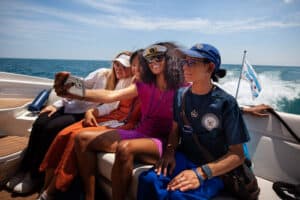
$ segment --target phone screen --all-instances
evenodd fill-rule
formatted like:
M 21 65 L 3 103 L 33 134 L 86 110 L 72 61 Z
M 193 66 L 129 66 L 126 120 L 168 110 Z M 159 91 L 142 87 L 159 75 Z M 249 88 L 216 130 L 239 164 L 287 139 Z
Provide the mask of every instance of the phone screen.
M 80 96 L 84 96 L 85 94 L 85 87 L 83 78 L 70 75 L 66 81 L 65 84 L 73 83 L 71 84 L 74 86 L 70 87 L 69 92 L 72 94 Z

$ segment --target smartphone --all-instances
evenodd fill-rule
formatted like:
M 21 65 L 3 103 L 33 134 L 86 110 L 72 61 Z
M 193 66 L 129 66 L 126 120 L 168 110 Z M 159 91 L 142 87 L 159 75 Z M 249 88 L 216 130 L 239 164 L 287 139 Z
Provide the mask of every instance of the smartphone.
M 66 81 L 65 84 L 73 83 L 72 84 L 73 86 L 69 88 L 69 93 L 80 96 L 85 96 L 85 90 L 84 79 L 80 77 L 72 76 L 74 75 L 69 75 L 69 76 Z
M 125 124 L 124 122 L 116 120 L 109 120 L 111 121 L 107 121 L 98 123 L 99 126 L 106 126 L 112 128 L 116 128 Z

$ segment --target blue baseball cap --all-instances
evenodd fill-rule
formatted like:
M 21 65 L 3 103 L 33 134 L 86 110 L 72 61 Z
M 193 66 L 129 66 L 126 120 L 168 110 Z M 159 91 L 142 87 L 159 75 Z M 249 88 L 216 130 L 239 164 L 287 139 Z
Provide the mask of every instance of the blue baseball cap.
M 192 48 L 188 49 L 178 49 L 180 52 L 190 57 L 199 58 L 205 58 L 209 60 L 215 64 L 215 71 L 218 71 L 220 67 L 221 63 L 221 59 L 219 51 L 213 46 L 209 44 L 202 44 L 201 43 L 194 45 Z

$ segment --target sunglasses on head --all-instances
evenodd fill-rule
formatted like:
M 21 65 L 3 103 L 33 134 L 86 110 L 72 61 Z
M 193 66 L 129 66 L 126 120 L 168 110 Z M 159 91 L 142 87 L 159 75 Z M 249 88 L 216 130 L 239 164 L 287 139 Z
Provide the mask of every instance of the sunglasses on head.
M 155 55 L 157 56 L 152 56 L 148 58 L 146 58 L 147 62 L 150 63 L 156 62 L 160 62 L 166 57 L 163 55 Z

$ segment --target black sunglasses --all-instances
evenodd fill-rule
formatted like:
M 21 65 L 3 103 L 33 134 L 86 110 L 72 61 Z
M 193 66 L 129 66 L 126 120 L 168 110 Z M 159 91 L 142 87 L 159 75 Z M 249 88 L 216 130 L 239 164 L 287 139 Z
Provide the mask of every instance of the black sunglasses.
M 155 55 L 157 56 L 152 56 L 148 58 L 146 58 L 147 62 L 150 63 L 157 62 L 155 63 L 160 62 L 166 57 L 163 55 Z
M 204 60 L 194 59 L 183 59 L 180 61 L 180 64 L 183 68 L 184 65 L 188 65 L 186 66 L 190 67 L 196 64 L 197 63 L 206 63 L 208 62 Z

